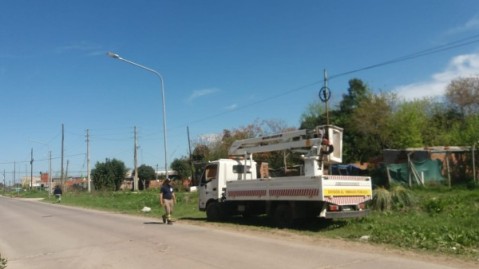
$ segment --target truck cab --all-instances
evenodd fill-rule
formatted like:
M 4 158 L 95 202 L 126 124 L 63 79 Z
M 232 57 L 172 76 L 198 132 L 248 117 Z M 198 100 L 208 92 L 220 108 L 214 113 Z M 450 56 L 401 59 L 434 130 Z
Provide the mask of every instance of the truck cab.
M 205 211 L 209 202 L 223 199 L 227 181 L 250 180 L 257 178 L 256 166 L 256 162 L 249 160 L 220 159 L 208 163 L 205 168 L 200 179 L 199 202 L 199 208 L 201 211 Z

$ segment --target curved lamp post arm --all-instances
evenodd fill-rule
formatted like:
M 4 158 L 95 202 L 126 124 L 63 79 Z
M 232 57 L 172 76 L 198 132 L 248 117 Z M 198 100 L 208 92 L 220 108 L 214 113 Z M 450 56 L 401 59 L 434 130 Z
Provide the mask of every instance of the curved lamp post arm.
M 123 58 L 117 54 L 112 52 L 108 52 L 107 55 L 112 58 L 120 60 L 130 64 L 148 71 L 153 73 L 157 76 L 159 77 L 161 84 L 162 102 L 163 116 L 163 122 L 164 144 L 164 150 L 165 170 L 166 176 L 168 179 L 168 170 L 167 149 L 167 141 L 166 120 L 166 110 L 165 99 L 164 82 L 163 77 L 160 73 L 153 69 Z

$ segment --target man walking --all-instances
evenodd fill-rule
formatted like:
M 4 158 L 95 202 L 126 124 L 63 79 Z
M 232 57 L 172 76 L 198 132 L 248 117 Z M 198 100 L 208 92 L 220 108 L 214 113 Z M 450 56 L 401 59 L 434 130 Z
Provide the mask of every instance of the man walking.
M 60 186 L 61 185 L 56 185 L 53 193 L 57 200 L 55 201 L 58 203 L 60 203 L 61 202 L 62 190 Z
M 170 184 L 170 179 L 166 178 L 164 181 L 160 191 L 160 204 L 164 207 L 165 211 L 165 213 L 162 217 L 163 219 L 163 223 L 172 224 L 172 220 L 171 216 L 174 206 L 176 202 L 176 197 L 173 188 Z

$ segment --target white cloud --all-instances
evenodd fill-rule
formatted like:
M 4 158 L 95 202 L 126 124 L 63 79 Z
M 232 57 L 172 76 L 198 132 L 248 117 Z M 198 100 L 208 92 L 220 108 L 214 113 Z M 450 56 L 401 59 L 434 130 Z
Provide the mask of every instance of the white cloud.
M 446 88 L 452 80 L 462 77 L 470 77 L 479 75 L 479 53 L 472 54 L 460 55 L 453 58 L 443 72 L 433 74 L 429 80 L 400 86 L 393 90 L 400 96 L 408 100 L 419 99 L 426 97 L 438 97 L 444 95 Z
M 452 35 L 472 31 L 479 29 L 479 16 L 474 16 L 465 23 L 464 24 L 457 27 L 453 28 L 446 32 L 446 34 Z
M 226 107 L 224 108 L 228 110 L 233 110 L 237 108 L 239 106 L 236 104 L 232 104 Z
M 71 43 L 67 45 L 58 47 L 56 48 L 56 52 L 59 53 L 64 53 L 74 51 L 78 51 L 90 53 L 94 53 L 100 50 L 101 50 L 101 46 L 98 46 L 100 45 L 85 41 L 81 41 L 76 43 Z M 103 55 L 105 53 L 102 49 Z
M 196 99 L 201 97 L 215 93 L 219 91 L 219 89 L 215 88 L 210 88 L 208 89 L 196 90 L 188 97 L 187 101 L 188 103 L 192 102 Z

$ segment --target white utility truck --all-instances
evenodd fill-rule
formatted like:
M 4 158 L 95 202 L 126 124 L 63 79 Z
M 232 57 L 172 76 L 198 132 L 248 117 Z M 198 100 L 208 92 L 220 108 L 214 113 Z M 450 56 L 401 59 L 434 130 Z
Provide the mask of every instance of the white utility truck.
M 266 214 L 272 218 L 278 227 L 290 227 L 298 220 L 316 217 L 328 219 L 361 217 L 366 215 L 367 211 L 365 203 L 372 199 L 372 185 L 371 178 L 366 176 L 354 176 L 328 175 L 323 167 L 342 162 L 342 129 L 332 125 L 317 126 L 314 130 L 299 130 L 284 132 L 279 134 L 235 141 L 229 150 L 230 159 L 221 159 L 207 163 L 200 180 L 199 193 L 199 209 L 206 212 L 208 221 L 215 221 L 222 220 L 231 215 L 239 215 L 248 216 Z M 267 165 L 261 165 L 260 177 L 257 176 L 257 166 L 253 158 L 254 153 L 268 152 L 289 150 L 301 153 L 301 157 L 304 162 L 300 176 L 288 176 L 273 178 L 268 177 Z

